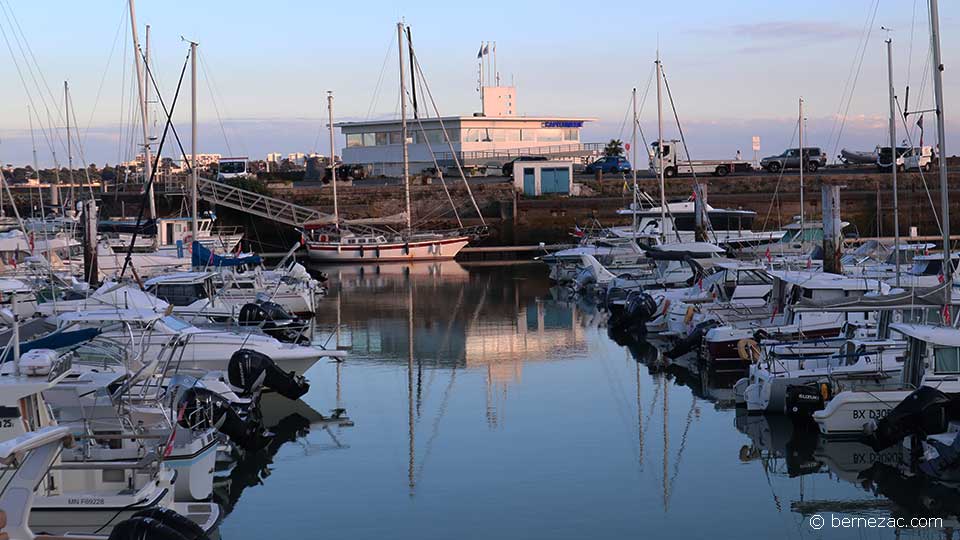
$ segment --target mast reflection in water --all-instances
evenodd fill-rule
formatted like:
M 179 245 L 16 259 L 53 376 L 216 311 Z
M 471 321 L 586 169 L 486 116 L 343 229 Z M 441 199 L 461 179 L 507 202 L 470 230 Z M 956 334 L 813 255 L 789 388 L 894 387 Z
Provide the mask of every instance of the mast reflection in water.
M 318 338 L 350 352 L 344 364 L 318 364 L 308 374 L 312 385 L 303 402 L 318 411 L 346 407 L 355 427 L 287 431 L 287 443 L 274 447 L 266 479 L 264 466 L 252 464 L 263 484 L 243 492 L 221 529 L 225 538 L 299 537 L 306 535 L 354 538 L 601 538 L 644 537 L 721 538 L 737 536 L 861 538 L 864 530 L 835 528 L 821 535 L 808 526 L 811 514 L 937 516 L 926 495 L 936 496 L 945 514 L 953 514 L 957 497 L 950 488 L 922 486 L 901 472 L 896 451 L 874 452 L 855 443 L 823 442 L 814 434 L 768 418 L 741 416 L 732 404 L 731 382 L 698 370 L 696 361 L 666 361 L 655 344 L 624 340 L 619 344 L 607 335 L 606 316 L 587 299 L 570 297 L 564 288 L 551 288 L 544 268 L 534 265 L 464 267 L 452 262 L 327 268 L 331 289 L 317 317 Z M 870 537 L 892 538 L 910 531 L 870 530 Z M 925 530 L 923 537 L 948 537 L 943 530 Z

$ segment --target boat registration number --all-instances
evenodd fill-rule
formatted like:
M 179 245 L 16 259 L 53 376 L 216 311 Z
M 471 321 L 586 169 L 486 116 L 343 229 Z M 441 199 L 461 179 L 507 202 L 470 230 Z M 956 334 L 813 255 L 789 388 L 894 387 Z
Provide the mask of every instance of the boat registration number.
M 890 410 L 891 409 L 872 410 L 874 409 L 862 409 L 860 410 L 853 410 L 853 419 L 881 419 L 887 416 Z
M 105 505 L 105 499 L 101 497 L 80 497 L 78 498 L 68 498 L 68 504 L 73 505 Z

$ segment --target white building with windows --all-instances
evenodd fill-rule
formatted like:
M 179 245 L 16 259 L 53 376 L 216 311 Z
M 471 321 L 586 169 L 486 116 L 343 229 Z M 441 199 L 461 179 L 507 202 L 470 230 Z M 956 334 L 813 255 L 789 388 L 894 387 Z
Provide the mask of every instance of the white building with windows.
M 434 158 L 442 168 L 453 165 L 453 152 L 464 164 L 498 166 L 520 155 L 544 155 L 558 157 L 572 157 L 596 150 L 581 142 L 581 128 L 591 118 L 545 117 L 528 117 L 515 115 L 515 87 L 485 87 L 483 94 L 484 113 L 467 116 L 436 117 L 407 120 L 409 161 L 411 175 L 435 167 Z M 342 158 L 344 164 L 359 164 L 367 166 L 369 175 L 399 176 L 402 171 L 401 123 L 399 119 L 370 121 L 336 123 L 345 139 Z

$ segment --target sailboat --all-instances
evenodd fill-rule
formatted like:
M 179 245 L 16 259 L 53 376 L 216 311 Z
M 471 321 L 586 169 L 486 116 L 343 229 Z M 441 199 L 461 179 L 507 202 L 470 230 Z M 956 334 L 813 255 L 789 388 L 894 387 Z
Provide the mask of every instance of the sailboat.
M 404 64 L 404 26 L 402 22 L 397 24 L 398 37 L 403 171 L 402 178 L 405 192 L 406 212 L 395 219 L 405 225 L 401 232 L 386 227 L 392 218 L 345 221 L 340 220 L 336 198 L 336 166 L 332 167 L 332 180 L 334 199 L 334 219 L 332 223 L 327 220 L 305 224 L 308 237 L 305 245 L 309 256 L 313 260 L 332 263 L 380 261 L 384 262 L 438 260 L 452 259 L 470 242 L 471 237 L 458 230 L 445 232 L 417 232 L 413 229 L 411 217 L 409 163 L 407 146 L 408 142 L 406 86 Z M 333 97 L 328 95 L 331 161 L 334 155 Z M 416 61 L 411 55 L 410 62 Z

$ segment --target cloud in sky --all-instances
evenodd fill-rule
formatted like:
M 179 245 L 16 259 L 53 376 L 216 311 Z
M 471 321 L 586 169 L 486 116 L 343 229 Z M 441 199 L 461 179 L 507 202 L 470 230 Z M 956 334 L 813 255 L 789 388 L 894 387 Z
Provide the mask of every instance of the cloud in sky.
M 747 43 L 739 47 L 736 52 L 745 54 L 762 53 L 825 44 L 823 43 L 857 39 L 862 32 L 855 27 L 835 22 L 811 20 L 790 21 L 786 20 L 773 20 L 738 24 L 722 29 L 723 33 L 735 40 L 746 40 Z

